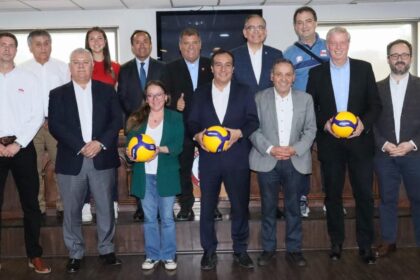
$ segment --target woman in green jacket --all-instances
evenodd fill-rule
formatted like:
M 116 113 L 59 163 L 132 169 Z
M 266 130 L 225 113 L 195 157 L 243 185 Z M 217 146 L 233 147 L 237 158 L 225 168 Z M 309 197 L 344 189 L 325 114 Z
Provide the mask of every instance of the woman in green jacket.
M 141 107 L 129 117 L 127 124 L 128 135 L 127 144 L 132 137 L 142 134 L 147 134 L 155 140 L 156 150 L 153 158 L 146 162 L 134 162 L 131 188 L 131 194 L 141 199 L 143 210 L 145 214 L 144 228 L 146 257 L 141 268 L 145 270 L 153 269 L 161 260 L 167 270 L 174 270 L 177 266 L 175 261 L 176 247 L 176 233 L 173 215 L 173 207 L 176 195 L 180 193 L 179 161 L 178 157 L 182 150 L 184 130 L 182 115 L 165 107 L 169 97 L 162 82 L 158 81 L 149 81 L 145 89 L 145 101 Z M 128 149 L 126 154 L 133 160 Z M 160 217 L 160 226 L 157 219 L 158 213 Z

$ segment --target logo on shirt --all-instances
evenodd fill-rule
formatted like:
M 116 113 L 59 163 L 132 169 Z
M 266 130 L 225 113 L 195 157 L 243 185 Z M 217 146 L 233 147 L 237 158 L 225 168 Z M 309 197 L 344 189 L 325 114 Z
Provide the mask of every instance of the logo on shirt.
M 323 49 L 322 51 L 321 49 L 320 56 L 327 56 L 327 50 Z
M 298 63 L 303 61 L 303 57 L 301 56 L 297 56 L 296 59 L 297 64 Z
M 18 88 L 18 93 L 23 94 L 25 93 L 23 92 L 25 92 L 23 88 Z

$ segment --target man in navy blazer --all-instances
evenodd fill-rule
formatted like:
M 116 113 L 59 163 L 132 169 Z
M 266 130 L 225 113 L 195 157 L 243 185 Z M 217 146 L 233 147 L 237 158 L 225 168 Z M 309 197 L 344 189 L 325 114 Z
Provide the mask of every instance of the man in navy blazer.
M 165 64 L 150 57 L 152 46 L 151 35 L 146 30 L 135 30 L 130 38 L 131 42 L 131 48 L 132 52 L 136 57 L 122 65 L 120 71 L 118 79 L 118 86 L 117 91 L 120 101 L 123 110 L 126 118 L 128 118 L 130 114 L 140 107 L 144 99 L 144 88 L 148 81 L 153 80 L 161 80 Z M 146 79 L 143 85 L 140 78 L 141 68 L 142 66 L 144 70 Z
M 233 69 L 233 56 L 229 51 L 219 50 L 214 53 L 211 60 L 212 69 L 214 76 L 213 82 L 201 87 L 196 91 L 187 124 L 190 132 L 198 143 L 200 152 L 199 166 L 201 193 L 200 233 L 201 244 L 204 250 L 204 254 L 201 261 L 201 268 L 206 271 L 215 268 L 217 260 L 216 252 L 217 242 L 213 214 L 216 207 L 222 182 L 224 183 L 231 205 L 232 227 L 231 231 L 233 242 L 234 260 L 242 266 L 248 268 L 253 268 L 253 263 L 247 253 L 247 242 L 249 234 L 248 215 L 248 209 L 250 190 L 250 176 L 248 156 L 251 148 L 251 144 L 248 138 L 259 126 L 258 117 L 253 93 L 245 86 L 231 81 Z M 207 127 L 218 125 L 225 127 L 230 133 L 230 142 L 227 150 L 220 153 L 211 153 L 203 146 L 202 137 Z
M 152 50 L 152 43 L 151 35 L 146 30 L 135 30 L 130 38 L 132 52 L 136 57 L 122 65 L 120 71 L 118 81 L 118 87 L 117 91 L 122 109 L 125 116 L 125 120 L 136 110 L 140 107 L 145 97 L 144 89 L 148 81 L 161 79 L 164 71 L 165 64 L 157 60 L 150 57 Z M 141 204 L 141 200 L 138 200 L 137 209 L 133 216 L 134 220 L 138 220 L 142 221 L 144 218 L 144 213 Z M 140 78 L 142 70 L 145 78 L 144 81 Z
M 336 27 L 329 30 L 327 34 L 327 47 L 330 53 L 330 61 L 310 69 L 307 88 L 307 92 L 313 96 L 317 125 L 317 133 L 316 140 L 318 147 L 318 156 L 324 176 L 327 223 L 331 244 L 330 259 L 335 260 L 340 259 L 345 235 L 344 228 L 344 218 L 342 198 L 346 170 L 347 166 L 356 204 L 356 233 L 360 256 L 364 262 L 371 264 L 376 261 L 371 248 L 374 237 L 373 214 L 374 207 L 372 194 L 374 141 L 372 127 L 382 108 L 372 68 L 368 62 L 348 58 L 348 51 L 350 43 L 350 35 L 344 27 Z M 339 138 L 331 129 L 331 120 L 339 111 L 350 111 L 358 117 L 358 123 L 356 129 L 350 137 L 345 139 Z
M 57 139 L 57 149 L 56 170 L 59 187 L 64 206 L 63 234 L 65 244 L 69 251 L 69 259 L 66 272 L 73 273 L 78 271 L 85 252 L 81 217 L 84 198 L 89 187 L 94 198 L 97 218 L 98 246 L 100 257 L 104 264 L 115 265 L 121 264 L 120 260 L 115 257 L 113 239 L 115 231 L 115 222 L 112 197 L 112 190 L 115 180 L 115 170 L 120 164 L 117 148 L 118 136 L 122 121 L 121 111 L 117 96 L 113 87 L 91 79 L 93 64 L 93 59 L 91 54 L 88 50 L 80 48 L 72 52 L 70 58 L 70 69 L 72 81 L 51 91 L 49 102 L 49 127 L 51 134 Z
M 170 107 L 175 110 L 182 112 L 184 123 L 187 121 L 191 106 L 193 94 L 196 89 L 202 85 L 209 83 L 213 77 L 210 67 L 210 59 L 200 56 L 201 46 L 201 40 L 199 32 L 193 28 L 186 28 L 179 34 L 179 47 L 182 58 L 176 60 L 170 63 L 166 67 L 163 80 L 171 97 L 171 102 Z M 181 193 L 178 198 L 181 209 L 176 217 L 177 221 L 194 220 L 194 213 L 192 209 L 195 199 L 193 194 L 192 175 L 192 169 L 194 158 L 194 153 L 195 145 L 191 137 L 186 130 L 183 146 L 183 151 L 180 156 Z M 221 215 L 219 211 L 215 215 L 221 219 Z
M 387 45 L 388 63 L 391 69 L 390 75 L 378 83 L 379 94 L 383 105 L 383 109 L 374 127 L 376 147 L 375 161 L 375 170 L 378 178 L 381 202 L 379 207 L 382 244 L 377 249 L 377 257 L 387 256 L 396 250 L 396 244 L 398 229 L 398 201 L 400 185 L 402 179 L 410 202 L 416 245 L 420 248 L 420 192 L 419 188 L 420 182 L 420 153 L 418 149 L 420 142 L 420 78 L 412 75 L 409 72 L 412 60 L 412 45 L 405 40 L 395 40 Z
M 260 91 L 273 86 L 270 76 L 271 69 L 274 61 L 279 58 L 283 57 L 282 52 L 279 50 L 263 44 L 267 35 L 266 22 L 264 18 L 256 14 L 252 14 L 246 18 L 243 30 L 243 34 L 247 41 L 247 43 L 237 48 L 232 50 L 235 61 L 235 69 L 233 77 L 235 81 L 243 84 L 249 86 L 251 90 L 254 94 Z

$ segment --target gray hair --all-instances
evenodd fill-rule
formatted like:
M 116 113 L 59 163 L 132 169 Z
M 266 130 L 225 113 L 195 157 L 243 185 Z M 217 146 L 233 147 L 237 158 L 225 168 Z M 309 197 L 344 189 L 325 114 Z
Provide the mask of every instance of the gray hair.
M 326 36 L 327 43 L 332 35 L 337 33 L 344 34 L 347 36 L 348 40 L 349 43 L 351 38 L 351 37 L 349 32 L 348 32 L 346 28 L 340 26 L 336 26 L 336 27 L 331 28 L 328 32 Z
M 48 38 L 50 42 L 52 41 L 50 33 L 46 30 L 44 29 L 36 29 L 34 30 L 33 30 L 28 34 L 27 41 L 28 46 L 31 46 L 32 41 L 33 37 L 43 36 Z
M 69 58 L 69 59 L 71 63 L 72 57 L 76 54 L 87 54 L 93 66 L 93 57 L 90 51 L 84 48 L 76 48 L 76 49 L 72 51 Z

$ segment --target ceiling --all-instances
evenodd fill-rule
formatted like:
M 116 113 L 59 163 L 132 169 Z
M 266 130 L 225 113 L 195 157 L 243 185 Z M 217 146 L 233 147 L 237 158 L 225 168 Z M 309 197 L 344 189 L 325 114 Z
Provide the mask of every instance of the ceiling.
M 344 4 L 375 3 L 417 1 L 413 0 L 0 0 L 0 12 L 38 11 L 88 10 L 125 9 L 159 9 L 182 8 L 217 7 L 230 6 L 250 6 L 293 5 L 321 5 Z

